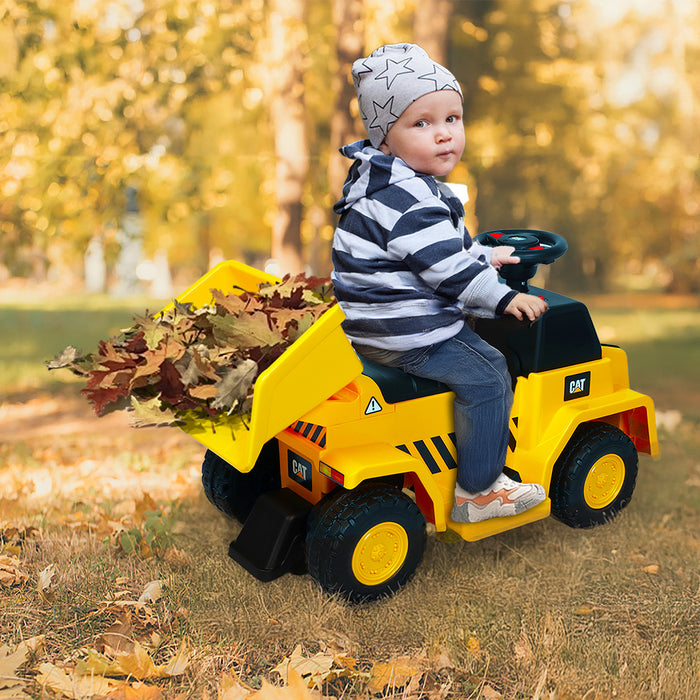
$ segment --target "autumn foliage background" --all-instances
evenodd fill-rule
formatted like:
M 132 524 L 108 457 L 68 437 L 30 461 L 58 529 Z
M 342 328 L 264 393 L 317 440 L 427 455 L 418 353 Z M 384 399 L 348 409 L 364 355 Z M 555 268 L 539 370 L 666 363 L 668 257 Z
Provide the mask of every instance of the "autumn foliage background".
M 671 699 L 700 696 L 699 470 L 700 334 L 698 195 L 700 21 L 694 0 L 531 0 L 74 0 L 3 0 L 0 4 L 0 496 L 0 698 L 402 698 Z M 354 608 L 322 594 L 306 576 L 258 583 L 225 556 L 237 527 L 205 502 L 199 481 L 203 448 L 175 428 L 131 428 L 121 412 L 96 419 L 79 391 L 83 384 L 47 371 L 44 362 L 70 344 L 87 351 L 167 303 L 142 279 L 136 296 L 120 297 L 118 261 L 124 234 L 134 230 L 133 192 L 144 262 L 165 254 L 177 293 L 222 257 L 326 275 L 334 220 L 331 211 L 347 168 L 335 150 L 362 133 L 348 76 L 351 60 L 385 42 L 417 41 L 452 69 L 464 87 L 467 151 L 450 181 L 468 185 L 467 221 L 471 231 L 520 226 L 553 230 L 569 240 L 568 255 L 540 274 L 547 287 L 583 295 L 603 341 L 622 345 L 629 353 L 632 386 L 656 399 L 662 454 L 659 462 L 643 459 L 633 502 L 615 522 L 591 531 L 574 531 L 550 519 L 475 544 L 431 536 L 424 563 L 410 586 L 390 600 Z M 94 240 L 104 249 L 107 274 L 102 293 L 84 293 L 84 253 Z
M 213 256 L 260 263 L 272 256 L 284 272 L 328 273 L 333 203 L 338 197 L 348 165 L 336 149 L 363 134 L 348 70 L 353 60 L 386 42 L 416 41 L 451 68 L 464 87 L 467 149 L 450 181 L 469 186 L 468 224 L 472 233 L 506 226 L 553 230 L 569 239 L 569 253 L 550 273 L 559 286 L 597 290 L 627 288 L 698 292 L 698 132 L 700 21 L 694 0 L 630 1 L 394 0 L 83 0 L 67 2 L 5 0 L 0 7 L 0 163 L 0 251 L 3 275 L 69 280 L 81 277 L 83 255 L 91 239 L 105 247 L 112 286 L 129 191 L 136 191 L 146 258 L 165 252 L 182 287 L 201 276 Z

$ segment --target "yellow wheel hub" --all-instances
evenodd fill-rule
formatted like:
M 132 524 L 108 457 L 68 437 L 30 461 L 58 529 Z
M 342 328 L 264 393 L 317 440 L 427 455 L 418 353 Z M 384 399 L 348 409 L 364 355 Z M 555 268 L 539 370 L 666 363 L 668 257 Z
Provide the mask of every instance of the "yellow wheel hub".
M 611 504 L 619 494 L 625 478 L 625 465 L 623 459 L 615 454 L 608 454 L 596 461 L 587 475 L 584 485 L 584 496 L 586 504 L 590 507 L 596 509 L 601 509 Z
M 402 526 L 394 522 L 382 522 L 369 529 L 361 538 L 355 548 L 352 559 L 352 570 L 355 577 L 361 584 L 370 586 L 380 584 L 388 580 L 398 572 L 405 560 L 408 550 L 409 543 L 406 531 Z

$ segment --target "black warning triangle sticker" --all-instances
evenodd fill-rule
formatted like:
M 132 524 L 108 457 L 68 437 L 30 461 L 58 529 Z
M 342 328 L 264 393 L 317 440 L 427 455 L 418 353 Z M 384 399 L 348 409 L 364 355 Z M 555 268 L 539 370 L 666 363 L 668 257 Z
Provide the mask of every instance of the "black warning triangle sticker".
M 369 415 L 375 413 L 383 411 L 382 406 L 381 406 L 375 397 L 372 397 L 369 402 L 365 411 L 365 415 Z

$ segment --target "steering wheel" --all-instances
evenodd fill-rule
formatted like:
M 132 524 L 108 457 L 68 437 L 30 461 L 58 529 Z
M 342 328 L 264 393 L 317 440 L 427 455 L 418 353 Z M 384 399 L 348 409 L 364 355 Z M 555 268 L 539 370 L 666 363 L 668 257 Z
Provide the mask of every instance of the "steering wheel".
M 513 255 L 520 258 L 520 263 L 503 265 L 499 270 L 499 274 L 508 284 L 513 289 L 523 292 L 527 292 L 528 288 L 527 282 L 536 274 L 538 264 L 549 264 L 564 254 L 568 247 L 566 240 L 560 235 L 546 231 L 530 229 L 502 229 L 480 233 L 474 239 L 479 243 L 488 247 L 510 246 L 515 249 Z

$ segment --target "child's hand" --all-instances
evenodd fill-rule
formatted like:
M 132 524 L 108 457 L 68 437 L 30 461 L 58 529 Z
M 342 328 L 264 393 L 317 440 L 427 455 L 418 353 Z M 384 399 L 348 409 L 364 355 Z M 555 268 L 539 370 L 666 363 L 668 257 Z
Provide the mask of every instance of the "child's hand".
M 525 316 L 531 321 L 537 320 L 548 308 L 547 303 L 539 297 L 523 293 L 518 293 L 509 303 L 504 310 L 504 314 L 509 314 L 514 316 L 519 320 L 523 320 Z
M 520 258 L 516 256 L 512 256 L 512 254 L 515 250 L 515 248 L 511 246 L 498 246 L 493 248 L 490 263 L 496 269 L 500 269 L 503 264 L 515 264 L 520 262 Z

